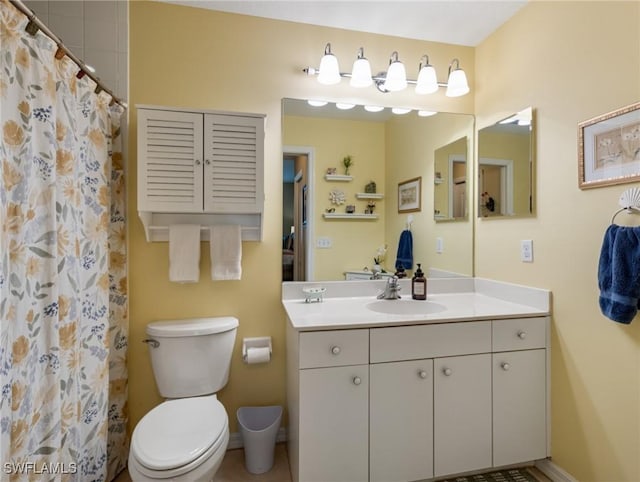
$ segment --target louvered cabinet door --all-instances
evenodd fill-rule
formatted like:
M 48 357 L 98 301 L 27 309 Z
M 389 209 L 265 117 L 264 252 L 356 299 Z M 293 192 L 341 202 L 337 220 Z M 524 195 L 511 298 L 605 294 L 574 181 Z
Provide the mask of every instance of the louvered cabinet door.
M 260 117 L 248 117 L 229 115 L 205 114 L 204 123 L 204 212 L 255 213 L 262 212 L 263 196 L 264 119 Z
M 138 211 L 173 212 L 202 212 L 203 208 L 202 198 L 203 194 L 203 158 L 202 154 L 203 132 L 203 115 L 198 113 L 177 112 L 147 109 L 139 109 L 138 117 Z

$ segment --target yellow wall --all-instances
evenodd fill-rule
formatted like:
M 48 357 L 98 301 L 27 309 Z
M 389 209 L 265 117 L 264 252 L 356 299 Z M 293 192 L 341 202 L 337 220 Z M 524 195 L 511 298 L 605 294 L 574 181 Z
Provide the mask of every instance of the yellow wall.
M 129 362 L 130 378 L 129 400 L 131 426 L 161 400 L 156 391 L 146 347 L 142 342 L 145 325 L 152 320 L 181 317 L 233 315 L 239 317 L 240 325 L 232 362 L 229 384 L 219 394 L 230 416 L 231 431 L 236 431 L 235 411 L 240 405 L 285 404 L 285 316 L 281 304 L 282 157 L 281 148 L 281 99 L 318 97 L 360 103 L 393 104 L 454 112 L 472 112 L 474 95 L 449 100 L 443 92 L 418 98 L 410 89 L 387 97 L 373 88 L 358 90 L 349 87 L 347 81 L 337 86 L 323 86 L 300 71 L 308 65 L 317 66 L 327 41 L 332 42 L 333 50 L 345 66 L 351 62 L 358 48 L 363 45 L 374 68 L 384 69 L 391 50 L 398 50 L 409 67 L 427 52 L 442 81 L 450 60 L 457 56 L 473 86 L 474 53 L 472 48 L 367 34 L 217 12 L 156 2 L 130 2 L 130 132 L 128 192 L 129 196 L 130 282 L 131 293 Z M 168 243 L 147 243 L 137 216 L 136 195 L 136 103 L 262 113 L 267 114 L 265 142 L 265 187 L 264 242 L 243 243 L 243 280 L 236 282 L 213 282 L 208 279 L 209 258 L 207 244 L 202 244 L 201 281 L 193 285 L 179 285 L 168 282 Z M 241 362 L 240 339 L 244 336 L 273 336 L 274 352 L 271 364 L 247 366 Z
M 345 270 L 359 270 L 372 267 L 377 248 L 384 245 L 385 221 L 383 206 L 384 200 L 377 201 L 375 212 L 380 217 L 376 220 L 360 220 L 324 219 L 322 215 L 327 208 L 334 208 L 336 213 L 344 213 L 346 205 L 355 205 L 357 213 L 363 213 L 368 201 L 356 199 L 356 193 L 363 193 L 365 185 L 371 181 L 376 182 L 378 192 L 383 192 L 385 168 L 385 124 L 381 122 L 360 121 L 291 116 L 286 116 L 283 121 L 284 146 L 313 146 L 315 153 L 314 184 L 315 205 L 313 214 L 314 224 L 314 237 L 331 237 L 333 247 L 329 249 L 314 248 L 314 280 L 343 280 Z M 350 169 L 351 182 L 334 182 L 325 180 L 324 175 L 328 168 L 336 168 L 336 174 L 344 174 L 342 158 L 351 154 L 353 164 Z M 333 189 L 345 192 L 346 202 L 340 206 L 331 204 L 329 194 Z
M 528 219 L 479 221 L 476 232 L 476 275 L 546 288 L 553 290 L 552 356 L 552 459 L 580 481 L 640 481 L 640 367 L 639 363 L 640 321 L 625 327 L 601 316 L 598 305 L 597 266 L 603 234 L 617 208 L 618 196 L 629 184 L 590 190 L 578 189 L 577 126 L 579 122 L 640 100 L 640 2 L 540 2 L 534 1 L 525 6 L 517 15 L 478 47 L 476 53 L 476 113 L 481 128 L 528 106 L 536 109 L 537 215 Z M 520 239 L 533 239 L 534 263 L 526 264 L 519 261 Z

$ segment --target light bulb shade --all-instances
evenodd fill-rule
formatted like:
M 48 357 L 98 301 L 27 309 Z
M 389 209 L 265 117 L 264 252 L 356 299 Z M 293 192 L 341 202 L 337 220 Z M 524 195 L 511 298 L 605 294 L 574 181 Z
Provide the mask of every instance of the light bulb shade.
M 340 103 L 336 103 L 336 107 L 341 110 L 347 110 L 351 109 L 355 107 L 355 104 L 349 103 L 342 103 L 338 102 Z
M 418 112 L 418 116 L 423 117 L 429 117 L 437 114 L 437 111 L 431 111 L 423 110 L 419 110 Z
M 318 78 L 318 82 L 325 85 L 331 85 L 339 83 L 341 79 L 339 67 L 337 57 L 330 53 L 323 55 L 321 60 L 319 69 Z
M 384 107 L 382 106 L 370 105 L 365 105 L 364 108 L 366 111 L 371 112 L 380 112 L 384 110 Z
M 470 89 L 469 88 L 467 80 L 466 75 L 462 69 L 458 68 L 451 71 L 449 75 L 447 88 L 446 92 L 446 96 L 451 97 L 455 97 L 462 96 L 468 93 Z
M 395 107 L 392 108 L 392 113 L 398 115 L 403 115 L 408 113 L 411 112 L 411 109 L 409 108 Z
M 350 86 L 359 88 L 371 86 L 373 82 L 372 78 L 371 69 L 369 61 L 365 58 L 357 58 L 354 62 L 350 82 Z
M 407 87 L 406 71 L 403 63 L 398 60 L 394 60 L 396 61 L 391 62 L 387 71 L 383 88 L 388 91 L 394 92 L 403 90 Z
M 420 95 L 433 93 L 438 90 L 438 86 L 435 69 L 432 65 L 425 65 L 420 69 L 416 85 L 415 92 Z

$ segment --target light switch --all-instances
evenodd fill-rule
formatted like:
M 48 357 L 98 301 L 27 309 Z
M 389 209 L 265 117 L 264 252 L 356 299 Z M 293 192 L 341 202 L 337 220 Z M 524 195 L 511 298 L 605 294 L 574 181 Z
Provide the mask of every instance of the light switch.
M 443 248 L 444 250 L 443 243 L 443 238 L 439 237 L 437 237 L 436 240 L 436 253 L 440 254 L 443 253 Z

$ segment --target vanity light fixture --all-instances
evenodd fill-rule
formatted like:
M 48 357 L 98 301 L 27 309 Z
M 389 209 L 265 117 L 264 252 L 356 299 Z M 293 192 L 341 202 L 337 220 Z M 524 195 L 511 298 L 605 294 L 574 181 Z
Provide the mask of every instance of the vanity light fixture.
M 353 64 L 350 82 L 351 86 L 356 88 L 367 87 L 373 84 L 370 63 L 364 56 L 364 51 L 361 46 L 358 51 L 357 57 Z
M 322 57 L 318 71 L 318 82 L 325 85 L 331 85 L 339 83 L 341 79 L 339 68 L 338 60 L 336 56 L 331 53 L 331 44 L 327 43 L 323 57 Z
M 455 57 L 449 66 L 448 85 L 447 84 L 446 96 L 451 97 L 458 97 L 464 95 L 470 91 L 465 72 L 459 67 L 459 60 Z M 451 69 L 455 62 L 456 67 L 453 70 Z
M 309 99 L 311 100 L 307 100 L 307 102 L 310 106 L 317 107 L 321 107 L 327 105 L 328 101 L 316 100 Z
M 308 67 L 302 70 L 310 76 L 317 76 L 318 82 L 325 85 L 331 85 L 339 83 L 342 78 L 349 78 L 351 87 L 361 88 L 373 85 L 380 91 L 384 93 L 400 91 L 405 89 L 410 84 L 415 86 L 415 92 L 420 95 L 434 93 L 441 87 L 446 87 L 446 96 L 451 97 L 456 97 L 464 95 L 470 91 L 465 72 L 460 67 L 459 59 L 455 58 L 450 62 L 447 82 L 438 82 L 435 69 L 429 62 L 429 55 L 423 55 L 419 63 L 417 80 L 407 79 L 405 66 L 399 59 L 399 55 L 397 51 L 392 52 L 386 72 L 381 72 L 376 75 L 371 75 L 371 66 L 364 54 L 364 50 L 361 46 L 357 52 L 351 73 L 340 72 L 337 57 L 331 52 L 331 44 L 327 42 L 319 69 Z
M 338 102 L 337 104 L 336 102 L 336 107 L 341 110 L 347 110 L 351 109 L 355 107 L 355 104 L 349 103 L 344 103 Z
M 406 114 L 410 112 L 411 112 L 412 109 L 408 108 L 394 107 L 391 109 L 393 114 L 400 115 Z
M 384 110 L 384 108 L 383 106 L 365 105 L 364 108 L 366 111 L 375 113 L 376 112 L 380 112 Z
M 418 110 L 418 116 L 423 117 L 428 117 L 437 114 L 437 112 L 436 111 Z

